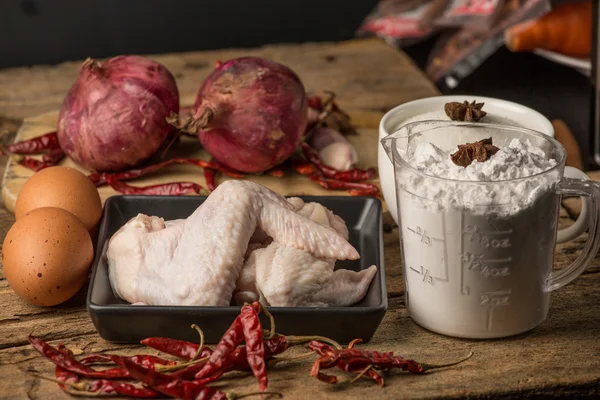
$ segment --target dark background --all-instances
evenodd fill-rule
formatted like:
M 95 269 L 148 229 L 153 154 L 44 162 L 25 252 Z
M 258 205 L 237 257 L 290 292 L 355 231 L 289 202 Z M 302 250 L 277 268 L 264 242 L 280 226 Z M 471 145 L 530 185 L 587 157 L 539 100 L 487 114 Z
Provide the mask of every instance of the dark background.
M 186 51 L 233 47 L 250 47 L 279 42 L 332 41 L 350 39 L 362 20 L 374 7 L 376 0 L 347 1 L 305 0 L 300 1 L 280 0 L 6 0 L 0 0 L 0 68 L 37 64 L 50 64 L 89 57 L 104 57 L 127 53 L 141 54 Z M 576 135 L 584 154 L 588 154 L 589 136 L 590 89 L 589 79 L 574 70 L 554 63 L 532 54 L 513 54 L 502 48 L 452 91 L 440 86 L 441 92 L 472 94 L 502 98 L 524 104 L 539 111 L 551 119 L 562 118 Z M 434 42 L 434 38 L 405 49 L 420 67 L 424 67 L 430 49 Z
M 582 155 L 589 158 L 591 105 L 592 89 L 590 78 L 571 68 L 555 63 L 531 53 L 513 53 L 502 47 L 472 74 L 463 80 L 456 89 L 450 90 L 439 84 L 438 88 L 445 94 L 476 94 L 505 99 L 526 105 L 540 112 L 550 119 L 562 119 L 573 132 L 582 149 Z M 404 49 L 415 61 L 423 69 L 434 40 L 433 38 L 426 42 Z

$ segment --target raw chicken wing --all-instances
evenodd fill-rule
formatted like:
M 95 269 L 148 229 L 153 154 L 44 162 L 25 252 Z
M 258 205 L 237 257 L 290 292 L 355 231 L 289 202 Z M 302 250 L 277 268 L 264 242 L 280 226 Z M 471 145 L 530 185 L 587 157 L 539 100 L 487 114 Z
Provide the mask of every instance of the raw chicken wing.
M 222 183 L 192 215 L 184 221 L 166 225 L 161 218 L 139 215 L 124 225 L 109 241 L 107 253 L 110 282 L 116 294 L 131 303 L 139 302 L 155 305 L 190 305 L 229 306 L 251 237 L 261 231 L 278 243 L 327 259 L 359 259 L 358 253 L 345 239 L 334 231 L 296 213 L 293 206 L 282 197 L 262 186 L 251 182 L 230 180 Z

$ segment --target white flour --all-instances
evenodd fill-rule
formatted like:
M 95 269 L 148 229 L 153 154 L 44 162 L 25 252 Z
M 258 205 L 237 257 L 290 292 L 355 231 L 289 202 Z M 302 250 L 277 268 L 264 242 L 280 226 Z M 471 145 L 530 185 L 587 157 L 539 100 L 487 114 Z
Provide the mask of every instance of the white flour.
M 547 158 L 544 152 L 527 140 L 513 139 L 508 146 L 502 147 L 498 152 L 485 162 L 474 161 L 467 167 L 457 166 L 451 161 L 450 154 L 457 149 L 446 152 L 430 143 L 419 143 L 407 158 L 407 162 L 415 168 L 429 176 L 461 181 L 493 182 L 504 181 L 532 176 L 556 166 L 556 160 Z M 429 208 L 440 209 L 456 208 L 471 209 L 478 214 L 489 212 L 483 206 L 496 206 L 494 212 L 502 214 L 519 212 L 530 205 L 545 191 L 554 183 L 545 177 L 540 177 L 513 183 L 481 184 L 464 184 L 437 179 L 433 179 L 409 172 L 406 176 L 406 190 L 426 199 L 434 199 L 423 203 Z
M 429 143 L 420 143 L 407 157 L 407 162 L 424 174 L 416 173 L 408 168 L 398 171 L 401 238 L 404 271 L 407 285 L 407 302 L 411 317 L 422 326 L 442 334 L 472 338 L 490 338 L 514 335 L 531 329 L 545 318 L 548 310 L 548 294 L 543 292 L 544 282 L 552 265 L 559 199 L 552 191 L 559 172 L 554 171 L 538 176 L 531 176 L 554 167 L 557 161 L 547 158 L 544 152 L 529 142 L 515 139 L 485 162 L 474 162 L 466 168 L 454 165 L 449 156 L 456 148 L 445 151 Z M 515 181 L 506 180 L 531 177 Z

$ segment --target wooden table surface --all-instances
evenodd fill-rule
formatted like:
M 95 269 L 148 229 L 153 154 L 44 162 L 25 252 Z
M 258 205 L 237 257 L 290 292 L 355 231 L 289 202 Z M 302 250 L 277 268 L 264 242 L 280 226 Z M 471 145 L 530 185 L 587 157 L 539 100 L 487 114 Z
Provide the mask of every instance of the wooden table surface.
M 309 377 L 310 359 L 280 365 L 269 371 L 270 390 L 281 392 L 286 399 L 373 398 L 448 398 L 473 397 L 514 398 L 552 396 L 600 396 L 600 262 L 597 258 L 591 267 L 578 279 L 552 295 L 552 304 L 548 319 L 531 332 L 503 340 L 461 340 L 434 334 L 419 327 L 408 317 L 404 301 L 398 230 L 386 213 L 385 252 L 389 309 L 368 348 L 390 351 L 425 362 L 442 363 L 456 359 L 473 350 L 474 356 L 462 365 L 420 376 L 393 373 L 386 377 L 386 387 L 380 388 L 365 379 L 353 384 L 326 385 Z M 248 51 L 233 50 L 160 56 L 155 57 L 175 72 L 182 94 L 182 103 L 190 104 L 200 80 L 206 73 L 209 59 L 226 58 L 250 53 L 273 57 L 293 67 L 313 60 L 314 69 L 298 72 L 312 90 L 332 88 L 318 85 L 335 85 L 342 104 L 355 115 L 364 115 L 362 129 L 373 129 L 377 121 L 373 116 L 404 102 L 437 94 L 435 89 L 403 54 L 378 41 L 371 40 L 334 44 L 310 44 L 291 46 L 274 46 Z M 156 353 L 136 345 L 118 345 L 104 341 L 97 334 L 85 309 L 85 288 L 65 304 L 50 308 L 35 307 L 19 299 L 11 290 L 0 268 L 0 399 L 54 399 L 69 398 L 55 384 L 35 378 L 32 373 L 53 376 L 54 367 L 27 344 L 27 334 L 32 333 L 54 344 L 61 340 L 78 355 L 94 352 L 117 352 L 121 354 Z M 23 118 L 58 108 L 66 91 L 74 79 L 78 63 L 67 63 L 52 67 L 40 66 L 0 71 L 0 128 L 14 133 Z M 586 237 L 558 246 L 555 259 L 556 269 L 567 266 L 583 247 Z M 247 375 L 239 374 L 225 381 L 225 389 L 240 393 L 256 390 L 255 380 Z M 0 239 L 4 237 L 15 218 L 3 206 L 0 210 Z M 563 208 L 559 225 L 566 226 L 574 222 Z

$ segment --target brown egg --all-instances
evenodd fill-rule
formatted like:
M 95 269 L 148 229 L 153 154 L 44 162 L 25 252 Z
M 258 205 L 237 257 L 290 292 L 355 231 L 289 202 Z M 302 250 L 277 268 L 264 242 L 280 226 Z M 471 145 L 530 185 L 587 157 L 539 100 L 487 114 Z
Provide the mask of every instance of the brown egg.
M 56 207 L 64 209 L 78 217 L 90 233 L 94 236 L 102 211 L 101 199 L 95 185 L 81 172 L 72 168 L 59 166 L 55 166 L 40 170 L 27 180 L 21 189 L 18 196 L 15 209 L 15 215 L 17 220 L 31 210 L 42 207 Z
M 22 298 L 36 305 L 43 306 L 50 306 L 62 303 L 70 298 L 85 284 L 93 257 L 93 246 L 89 232 L 75 215 L 62 209 L 53 207 L 44 207 L 35 209 L 24 215 L 11 227 L 4 240 L 2 251 L 2 258 L 5 277 L 13 290 Z

